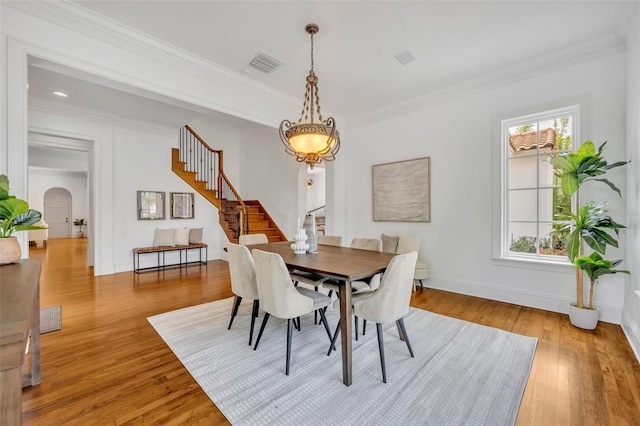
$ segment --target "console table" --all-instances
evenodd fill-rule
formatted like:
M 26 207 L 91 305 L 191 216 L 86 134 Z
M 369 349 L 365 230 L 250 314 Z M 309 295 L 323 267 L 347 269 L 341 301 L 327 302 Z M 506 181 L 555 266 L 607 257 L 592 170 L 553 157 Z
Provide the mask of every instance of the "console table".
M 41 265 L 40 260 L 24 259 L 13 264 L 4 265 L 0 266 L 0 425 L 21 425 L 22 408 L 21 403 L 22 387 L 40 384 L 40 295 L 39 284 Z M 22 374 L 22 367 L 25 362 L 29 368 L 27 373 Z M 30 339 L 29 356 L 25 355 L 27 343 Z

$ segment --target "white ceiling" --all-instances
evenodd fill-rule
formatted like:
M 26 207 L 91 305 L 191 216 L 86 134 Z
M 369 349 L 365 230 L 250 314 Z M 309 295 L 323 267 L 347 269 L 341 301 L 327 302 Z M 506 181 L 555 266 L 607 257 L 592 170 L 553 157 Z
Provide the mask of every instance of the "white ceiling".
M 321 29 L 315 37 L 315 71 L 318 76 L 322 109 L 348 120 L 360 118 L 419 98 L 437 95 L 461 87 L 516 75 L 586 53 L 607 43 L 624 42 L 631 24 L 626 19 L 638 2 L 596 1 L 285 1 L 98 1 L 72 0 L 73 4 L 101 14 L 105 18 L 137 30 L 283 92 L 302 99 L 306 75 L 310 67 L 310 38 L 303 28 L 310 22 L 317 23 Z M 48 63 L 34 60 L 30 69 L 30 96 L 92 109 L 117 116 L 180 127 L 206 111 L 108 82 Z M 247 65 L 258 52 L 264 52 L 284 62 L 284 66 L 267 75 Z M 409 50 L 416 60 L 403 66 L 394 56 Z M 62 100 L 51 95 L 53 89 L 70 92 L 70 97 Z M 290 119 L 297 118 L 298 111 L 292 111 Z

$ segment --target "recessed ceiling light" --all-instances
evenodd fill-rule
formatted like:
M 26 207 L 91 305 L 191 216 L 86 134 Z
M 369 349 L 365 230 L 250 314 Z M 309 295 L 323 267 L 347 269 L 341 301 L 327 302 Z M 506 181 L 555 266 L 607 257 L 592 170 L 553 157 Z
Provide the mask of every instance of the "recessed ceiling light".
M 65 93 L 60 91 L 55 91 L 51 93 L 55 94 L 54 95 L 65 98 L 69 96 Z

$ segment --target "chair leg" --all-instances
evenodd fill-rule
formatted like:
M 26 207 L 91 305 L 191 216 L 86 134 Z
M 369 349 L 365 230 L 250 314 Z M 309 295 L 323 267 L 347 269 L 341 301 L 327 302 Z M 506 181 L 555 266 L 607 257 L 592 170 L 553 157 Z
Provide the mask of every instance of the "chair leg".
M 255 320 L 258 315 L 259 307 L 259 300 L 255 299 L 253 302 L 252 316 L 251 320 L 250 331 L 249 342 L 249 346 L 251 346 L 253 333 L 254 332 Z
M 260 330 L 254 347 L 254 350 L 258 349 L 257 348 L 262 335 L 268 320 L 270 316 L 270 314 L 265 312 L 265 313 Z
M 340 319 L 337 324 L 335 332 L 333 338 L 331 339 L 331 343 L 327 356 L 331 356 L 330 355 L 333 350 L 336 350 L 335 345 L 335 343 L 340 332 L 340 324 L 341 326 Z
M 289 376 L 290 358 L 291 351 L 292 329 L 292 319 L 288 319 L 287 322 L 287 337 L 286 358 L 286 365 L 285 374 Z
M 411 347 L 404 323 L 404 319 L 400 318 L 397 322 L 402 332 L 402 334 L 407 345 L 409 351 L 412 358 L 414 357 L 414 354 Z
M 380 356 L 382 371 L 383 382 L 386 383 L 386 370 L 385 365 L 384 348 L 383 335 L 382 324 L 378 323 L 376 323 L 377 332 L 378 338 L 378 344 L 379 348 Z
M 362 335 L 364 336 L 366 334 L 366 330 L 367 320 L 365 319 L 363 319 L 363 330 Z
M 355 329 L 355 340 L 358 341 L 359 331 L 358 332 L 359 325 L 359 321 L 358 317 L 354 315 Z
M 315 311 L 314 312 L 314 324 L 318 324 L 318 314 L 317 310 Z M 318 291 L 318 286 L 314 286 L 314 289 L 317 293 Z
M 321 321 L 324 326 L 330 341 L 332 341 L 332 337 L 324 311 L 321 309 L 317 310 L 319 311 L 321 319 Z M 335 345 L 332 345 L 330 348 L 336 350 Z
M 237 313 L 242 297 L 235 295 L 233 308 L 232 309 L 231 318 L 228 327 L 228 329 L 230 329 L 233 321 Z

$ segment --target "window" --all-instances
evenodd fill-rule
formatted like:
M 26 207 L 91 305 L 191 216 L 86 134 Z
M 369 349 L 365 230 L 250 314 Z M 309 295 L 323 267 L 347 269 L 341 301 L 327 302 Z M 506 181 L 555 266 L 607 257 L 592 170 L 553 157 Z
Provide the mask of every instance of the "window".
M 548 260 L 566 260 L 566 240 L 568 232 L 559 232 L 572 210 L 572 198 L 564 196 L 549 160 L 549 156 L 574 150 L 574 140 L 578 138 L 578 120 L 579 108 L 578 105 L 505 120 L 501 121 L 502 146 L 502 230 L 501 249 L 502 257 L 509 258 Z

